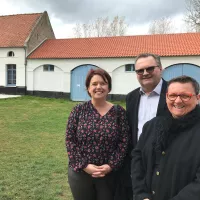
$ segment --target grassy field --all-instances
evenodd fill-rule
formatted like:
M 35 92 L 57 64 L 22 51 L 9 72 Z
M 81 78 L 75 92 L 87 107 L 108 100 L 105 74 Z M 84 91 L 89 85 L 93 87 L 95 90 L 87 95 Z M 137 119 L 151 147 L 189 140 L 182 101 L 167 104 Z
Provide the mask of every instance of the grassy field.
M 77 103 L 65 100 L 57 99 L 50 99 L 26 96 L 21 98 L 9 99 L 0 99 L 0 200 L 12 200 L 16 199 L 27 200 L 72 200 L 72 198 L 67 181 L 67 156 L 65 146 L 65 131 L 67 118 L 71 110 Z

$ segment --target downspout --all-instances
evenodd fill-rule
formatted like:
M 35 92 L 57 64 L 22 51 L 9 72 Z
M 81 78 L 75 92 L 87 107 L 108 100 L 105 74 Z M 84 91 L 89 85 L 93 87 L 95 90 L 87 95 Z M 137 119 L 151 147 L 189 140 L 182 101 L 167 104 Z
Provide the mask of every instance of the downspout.
M 25 70 L 25 93 L 24 93 L 26 96 L 27 92 L 27 72 L 26 74 L 27 68 L 27 61 L 26 54 L 27 56 L 26 50 L 27 50 L 26 46 L 24 46 L 25 54 L 25 64 L 24 62 Z

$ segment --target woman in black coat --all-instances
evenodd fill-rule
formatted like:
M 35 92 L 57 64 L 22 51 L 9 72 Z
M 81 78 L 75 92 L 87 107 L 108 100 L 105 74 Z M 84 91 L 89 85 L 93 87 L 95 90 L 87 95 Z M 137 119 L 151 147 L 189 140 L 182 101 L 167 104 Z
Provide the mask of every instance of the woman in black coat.
M 200 200 L 200 108 L 198 104 L 200 99 L 199 90 L 199 85 L 197 81 L 187 76 L 182 76 L 171 80 L 168 84 L 168 90 L 166 96 L 167 105 L 170 112 L 168 116 L 155 118 L 146 123 L 143 128 L 143 132 L 137 145 L 132 154 L 132 164 L 131 168 L 132 172 L 132 181 L 134 197 L 134 200 Z

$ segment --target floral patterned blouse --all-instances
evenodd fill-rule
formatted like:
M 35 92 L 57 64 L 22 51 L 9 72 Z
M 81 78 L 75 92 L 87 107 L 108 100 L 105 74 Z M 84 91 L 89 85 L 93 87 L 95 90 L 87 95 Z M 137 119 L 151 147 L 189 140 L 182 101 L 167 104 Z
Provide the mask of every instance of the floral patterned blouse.
M 121 106 L 117 105 L 117 110 L 114 105 L 104 116 L 101 116 L 90 101 L 81 104 L 75 106 L 70 115 L 68 121 L 66 133 L 66 145 L 68 153 L 69 161 L 69 165 L 74 171 L 78 172 L 85 168 L 88 164 L 92 164 L 99 165 L 107 164 L 114 170 L 118 169 L 122 164 L 123 158 L 125 157 L 128 145 L 128 139 L 129 129 L 125 111 Z

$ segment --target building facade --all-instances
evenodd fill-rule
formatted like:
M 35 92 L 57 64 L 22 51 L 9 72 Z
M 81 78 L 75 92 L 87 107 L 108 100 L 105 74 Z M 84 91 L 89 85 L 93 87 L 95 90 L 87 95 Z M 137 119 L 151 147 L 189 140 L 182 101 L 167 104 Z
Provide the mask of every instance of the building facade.
M 200 46 L 197 45 L 200 43 L 200 33 L 193 33 L 189 34 L 177 34 L 159 35 L 137 36 L 133 36 L 98 38 L 72 39 L 52 40 L 47 40 L 38 48 L 28 56 L 27 73 L 27 92 L 34 95 L 58 97 L 66 97 L 76 101 L 83 101 L 88 100 L 88 97 L 84 82 L 88 71 L 92 68 L 101 68 L 107 71 L 112 76 L 112 89 L 109 96 L 111 99 L 120 100 L 125 98 L 126 94 L 133 90 L 139 86 L 135 72 L 135 68 L 134 65 L 136 56 L 140 53 L 146 52 L 160 55 L 163 69 L 163 78 L 167 80 L 182 75 L 188 75 L 196 79 L 200 84 Z M 44 51 L 47 49 L 52 49 L 49 51 Z
M 26 94 L 27 87 L 26 85 L 27 77 L 26 79 L 27 59 L 27 55 L 36 48 L 43 42 L 47 39 L 55 38 L 53 30 L 51 26 L 47 12 L 43 12 L 45 13 L 25 14 L 12 15 L 4 16 L 0 16 L 0 36 L 1 34 L 0 43 L 0 93 L 11 94 Z
M 112 76 L 112 89 L 108 97 L 117 100 L 121 100 L 125 98 L 126 94 L 140 86 L 136 77 L 134 64 L 136 56 L 141 53 L 152 53 L 160 55 L 163 69 L 163 78 L 167 80 L 182 75 L 188 75 L 194 78 L 200 83 L 200 33 L 188 33 L 174 34 L 152 35 L 128 36 L 93 38 L 56 39 L 46 10 L 44 13 L 26 14 L 0 16 L 0 35 L 3 35 L 0 39 L 0 93 L 11 94 L 28 94 L 48 97 L 65 98 L 69 98 L 74 101 L 85 101 L 89 99 L 85 86 L 85 79 L 87 74 L 90 69 L 101 68 L 107 71 Z M 7 23 L 13 28 L 8 29 Z
M 75 101 L 83 101 L 88 99 L 87 93 L 85 87 L 85 80 L 87 72 L 92 68 L 101 68 L 107 71 L 111 75 L 112 79 L 112 89 L 110 93 L 110 98 L 117 100 L 121 100 L 125 98 L 126 94 L 139 86 L 134 68 L 135 57 L 130 58 L 126 58 L 88 59 L 28 59 L 27 74 L 27 93 L 29 94 L 50 97 L 58 97 L 69 98 Z M 192 76 L 200 82 L 200 56 L 184 56 L 180 57 L 161 57 L 161 60 L 163 68 L 163 78 L 169 80 L 175 76 L 184 75 L 188 75 Z M 185 71 L 177 71 L 177 68 L 181 68 L 185 64 Z M 52 66 L 52 69 L 45 70 L 45 66 Z M 82 73 L 79 76 L 79 70 Z

